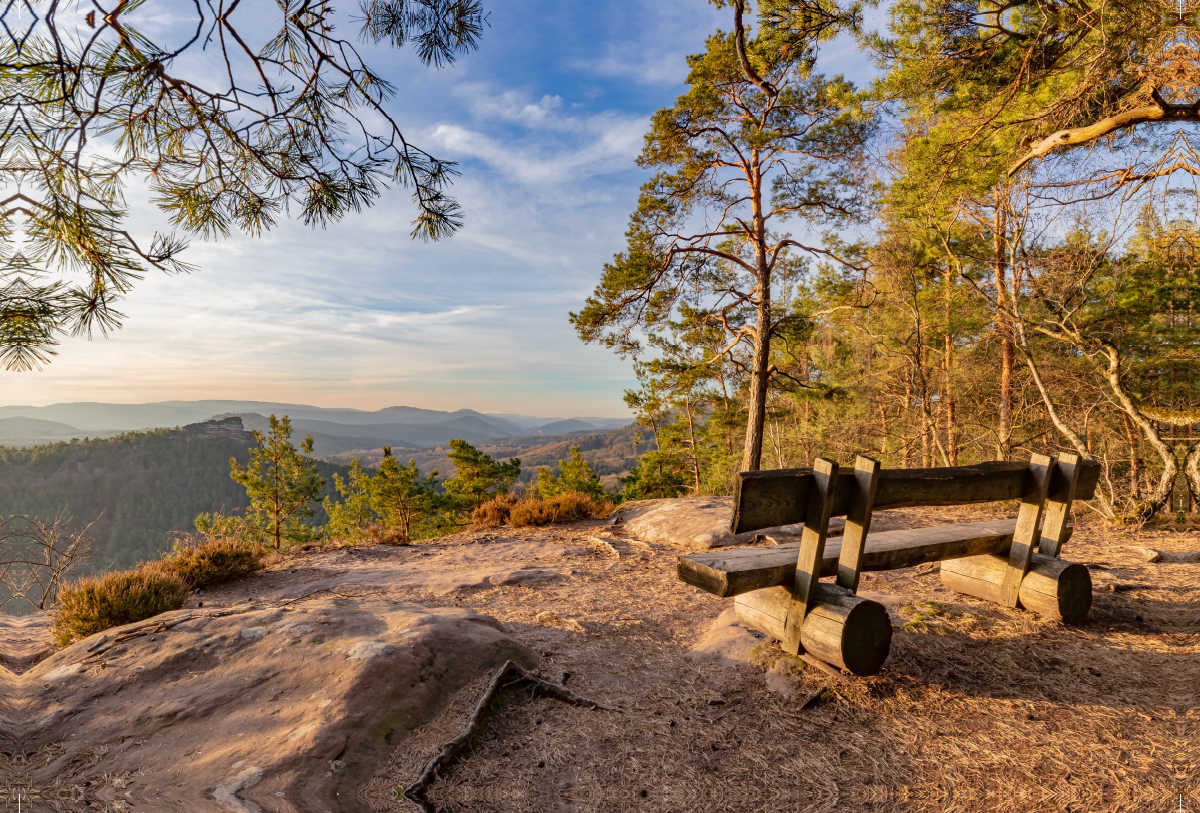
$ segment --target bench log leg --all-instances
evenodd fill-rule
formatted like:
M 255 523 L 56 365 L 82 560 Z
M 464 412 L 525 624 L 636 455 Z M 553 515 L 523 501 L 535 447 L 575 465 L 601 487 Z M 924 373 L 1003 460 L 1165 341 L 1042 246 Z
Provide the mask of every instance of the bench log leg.
M 873 675 L 881 669 L 889 654 L 892 634 L 892 626 L 886 609 L 877 602 L 862 598 L 836 585 L 820 583 L 816 588 L 812 608 L 804 619 L 800 634 L 801 651 L 858 676 Z M 787 614 L 793 603 L 792 591 L 784 587 L 772 587 L 743 594 L 735 597 L 735 607 L 740 624 L 757 629 L 780 642 L 785 639 Z
M 1030 569 L 1020 583 L 1019 606 L 1069 624 L 1083 623 L 1088 617 L 1092 599 L 1092 588 L 1090 574 L 1086 566 L 1034 552 Z M 1008 557 L 992 554 L 942 561 L 941 566 L 941 578 L 943 585 L 958 592 L 1005 605 L 1002 589 L 1010 564 Z

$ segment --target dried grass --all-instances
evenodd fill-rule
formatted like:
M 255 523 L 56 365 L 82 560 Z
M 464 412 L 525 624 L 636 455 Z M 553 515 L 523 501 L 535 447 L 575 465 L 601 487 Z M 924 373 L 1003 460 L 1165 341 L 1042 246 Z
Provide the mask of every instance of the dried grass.
M 109 628 L 137 622 L 165 612 L 182 608 L 186 602 L 188 587 L 179 575 L 154 563 L 133 570 L 110 572 L 96 576 L 84 577 L 64 586 L 60 591 L 58 608 L 53 611 L 53 634 L 56 641 L 63 646 Z
M 524 499 L 514 504 L 509 511 L 508 524 L 514 527 L 542 526 L 552 524 L 574 522 L 579 520 L 605 517 L 613 510 L 614 504 L 610 501 L 596 498 L 580 492 L 570 492 L 543 499 Z
M 513 508 L 521 499 L 513 494 L 500 494 L 476 508 L 472 515 L 472 523 L 474 528 L 485 529 L 503 526 L 508 523 L 510 514 Z
M 207 589 L 262 569 L 265 563 L 263 546 L 236 537 L 188 534 L 177 537 L 175 549 L 159 560 L 143 563 L 131 570 L 110 572 L 83 578 L 61 588 L 58 608 L 53 611 L 53 635 L 61 646 L 113 627 L 137 622 L 184 606 L 189 590 Z
M 165 558 L 148 566 L 174 573 L 191 589 L 204 589 L 243 576 L 261 569 L 265 551 L 262 545 L 235 537 L 221 536 L 210 536 L 195 534 L 177 540 L 176 549 Z

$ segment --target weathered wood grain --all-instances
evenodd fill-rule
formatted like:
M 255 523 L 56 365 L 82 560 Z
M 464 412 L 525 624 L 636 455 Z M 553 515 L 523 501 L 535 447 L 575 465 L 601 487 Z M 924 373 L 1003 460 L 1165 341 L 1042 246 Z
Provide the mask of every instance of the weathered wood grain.
M 812 606 L 822 566 L 832 504 L 832 490 L 839 473 L 839 464 L 827 459 L 817 459 L 814 463 L 812 484 L 809 489 L 809 505 L 806 513 L 809 518 L 803 529 L 793 580 L 792 593 L 795 605 L 785 619 L 784 628 L 785 635 L 780 639 L 784 651 L 797 655 L 801 644 L 801 631 L 804 619 Z
M 1006 574 L 1001 589 L 1000 604 L 1015 608 L 1018 604 L 1021 583 L 1029 567 L 1033 551 L 1040 543 L 1040 533 L 1041 521 L 1053 474 L 1057 466 L 1057 458 L 1039 454 L 1033 454 L 1029 466 L 1033 481 L 1021 502 L 1012 544 L 1009 554 L 1009 570 Z
M 891 570 L 954 558 L 992 553 L 1007 553 L 1011 545 L 1016 520 L 998 520 L 986 522 L 874 533 L 867 538 L 860 561 L 860 572 Z M 686 583 L 722 597 L 730 597 L 773 586 L 793 586 L 799 543 L 764 548 L 728 549 L 678 557 L 678 577 Z M 837 574 L 841 543 L 839 539 L 828 540 L 823 552 L 820 576 L 828 576 Z
M 1048 495 L 1039 548 L 1041 554 L 1052 557 L 1058 557 L 1062 546 L 1070 536 L 1070 529 L 1068 523 L 1081 469 L 1081 459 L 1078 455 L 1065 453 L 1059 456 Z
M 801 651 L 822 661 L 861 676 L 875 674 L 882 666 L 890 651 L 892 628 L 886 609 L 877 602 L 858 597 L 849 591 L 832 584 L 819 584 L 815 591 L 813 607 L 805 617 L 801 629 Z M 788 617 L 796 605 L 790 590 L 785 587 L 775 587 L 739 595 L 734 602 L 739 621 L 745 626 L 753 627 L 782 642 Z
M 838 565 L 837 584 L 853 593 L 858 587 L 862 552 L 870 527 L 881 464 L 877 461 L 863 456 L 858 456 L 853 473 L 855 486 L 847 510 L 847 519 L 843 535 Z
M 1020 607 L 1070 624 L 1079 624 L 1087 620 L 1092 600 L 1092 585 L 1089 570 L 1083 565 L 1037 553 L 1032 556 L 1031 566 L 1021 583 L 1019 597 Z M 999 602 L 1004 578 L 1009 566 L 1007 557 L 1000 555 L 985 555 L 951 560 L 941 565 L 941 578 L 943 585 L 956 591 L 989 601 Z
M 1031 484 L 1028 464 L 1020 462 L 989 462 L 972 466 L 922 469 L 884 469 L 879 474 L 874 510 L 918 506 L 957 505 L 1021 499 Z M 735 479 L 734 510 L 731 520 L 731 531 L 734 535 L 760 529 L 803 522 L 807 511 L 808 493 L 812 480 L 812 469 L 790 469 L 739 473 Z M 1074 499 L 1092 499 L 1100 472 L 1099 464 L 1092 460 L 1081 460 Z M 854 473 L 846 470 L 837 477 L 831 516 L 845 516 L 849 507 Z

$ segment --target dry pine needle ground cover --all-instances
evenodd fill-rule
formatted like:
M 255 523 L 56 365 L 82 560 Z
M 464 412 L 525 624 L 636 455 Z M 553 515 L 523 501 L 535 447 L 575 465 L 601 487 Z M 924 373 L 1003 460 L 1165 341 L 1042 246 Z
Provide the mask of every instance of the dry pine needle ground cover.
M 1194 782 L 1198 735 L 1195 688 L 1200 672 L 1195 576 L 1200 565 L 1152 563 L 1129 545 L 1180 551 L 1200 549 L 1200 532 L 1138 531 L 1084 524 L 1064 550 L 1065 557 L 1091 566 L 1095 592 L 1091 623 L 1069 628 L 1024 611 L 1006 609 L 941 589 L 936 565 L 863 577 L 861 590 L 887 602 L 896 629 L 890 659 L 879 676 L 839 682 L 784 655 L 769 641 L 752 642 L 744 659 L 699 657 L 692 651 L 731 603 L 685 585 L 675 578 L 676 549 L 632 541 L 594 521 L 546 529 L 506 529 L 465 534 L 387 553 L 409 574 L 460 547 L 539 542 L 562 547 L 562 578 L 547 583 L 429 592 L 418 586 L 379 585 L 391 596 L 430 605 L 457 605 L 492 615 L 543 657 L 539 673 L 585 696 L 621 708 L 622 714 L 572 707 L 517 691 L 507 693 L 467 756 L 433 785 L 428 796 L 440 811 L 798 811 L 802 810 L 1025 811 L 1189 810 L 1200 806 Z M 412 810 L 396 797 L 440 746 L 459 732 L 482 692 L 486 677 L 465 689 L 436 719 L 403 742 L 360 796 L 373 810 Z M 260 588 L 320 579 L 347 559 L 344 551 L 292 559 L 256 581 Z M 912 509 L 888 513 L 913 527 L 988 518 L 975 509 Z M 239 600 L 246 596 L 216 593 L 207 600 Z

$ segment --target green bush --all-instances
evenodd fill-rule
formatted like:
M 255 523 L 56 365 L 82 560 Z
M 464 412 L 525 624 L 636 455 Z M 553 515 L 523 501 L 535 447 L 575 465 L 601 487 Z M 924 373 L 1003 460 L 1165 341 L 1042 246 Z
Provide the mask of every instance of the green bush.
M 590 518 L 602 518 L 612 511 L 614 505 L 610 500 L 596 498 L 588 494 L 577 492 L 570 492 L 554 496 L 548 499 L 525 499 L 512 505 L 508 518 L 508 524 L 515 527 L 526 526 L 536 526 L 575 521 Z
M 197 541 L 194 537 L 186 541 L 176 543 L 174 553 L 154 565 L 180 577 L 190 589 L 202 589 L 240 577 L 261 569 L 264 550 L 260 545 L 235 537 L 200 537 Z
M 54 611 L 53 634 L 58 643 L 63 646 L 109 628 L 137 622 L 164 612 L 183 608 L 189 589 L 180 576 L 156 563 L 132 570 L 112 572 L 80 579 L 60 589 L 58 609 Z

